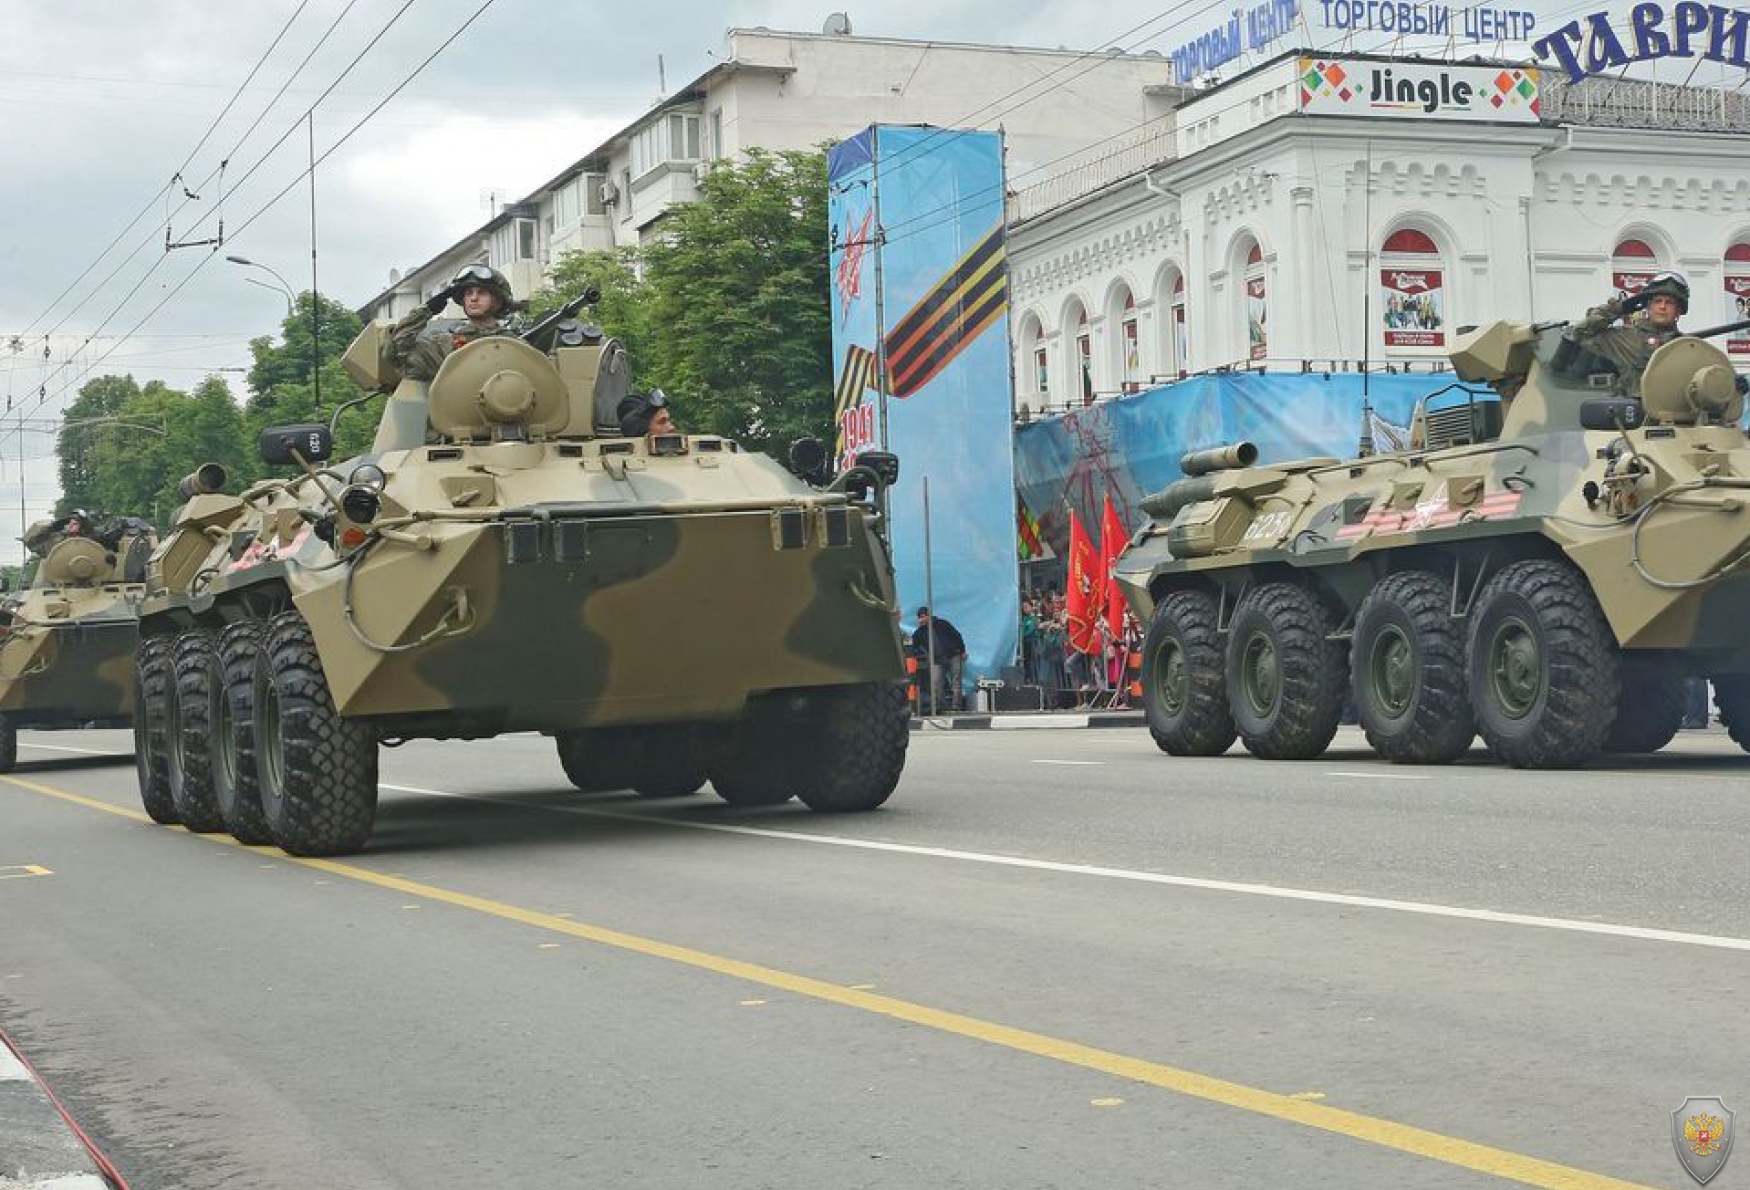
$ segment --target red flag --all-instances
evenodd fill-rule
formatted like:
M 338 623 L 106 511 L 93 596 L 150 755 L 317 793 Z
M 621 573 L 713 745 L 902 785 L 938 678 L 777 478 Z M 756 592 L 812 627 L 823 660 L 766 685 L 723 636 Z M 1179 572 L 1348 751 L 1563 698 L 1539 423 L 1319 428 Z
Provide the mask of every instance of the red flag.
M 1105 497 L 1102 520 L 1102 572 L 1105 584 L 1106 602 L 1104 611 L 1109 632 L 1113 639 L 1121 639 L 1127 602 L 1120 586 L 1111 574 L 1128 539 L 1108 492 Z
M 1097 625 L 1103 602 L 1102 562 L 1077 514 L 1072 510 L 1066 605 L 1070 646 L 1083 654 L 1097 653 L 1100 649 Z

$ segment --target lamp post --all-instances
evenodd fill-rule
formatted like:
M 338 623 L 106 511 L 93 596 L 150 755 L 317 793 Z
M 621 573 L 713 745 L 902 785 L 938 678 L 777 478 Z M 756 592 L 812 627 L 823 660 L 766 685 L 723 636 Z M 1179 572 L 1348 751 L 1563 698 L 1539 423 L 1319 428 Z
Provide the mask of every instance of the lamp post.
M 321 404 L 319 368 L 320 364 L 319 319 L 319 305 L 316 292 L 312 290 L 311 328 L 312 339 L 311 352 L 311 381 L 316 409 L 320 414 Z M 240 256 L 226 255 L 226 261 L 245 267 L 259 268 L 277 280 L 288 301 L 288 323 L 293 315 L 293 292 L 288 282 L 271 267 Z
M 228 255 L 225 259 L 229 262 L 245 267 L 261 269 L 279 282 L 278 289 L 286 298 L 288 305 L 288 319 L 293 312 L 294 293 L 289 284 L 279 273 L 268 266 L 240 256 Z M 269 288 L 275 288 L 253 278 L 245 278 L 246 281 Z

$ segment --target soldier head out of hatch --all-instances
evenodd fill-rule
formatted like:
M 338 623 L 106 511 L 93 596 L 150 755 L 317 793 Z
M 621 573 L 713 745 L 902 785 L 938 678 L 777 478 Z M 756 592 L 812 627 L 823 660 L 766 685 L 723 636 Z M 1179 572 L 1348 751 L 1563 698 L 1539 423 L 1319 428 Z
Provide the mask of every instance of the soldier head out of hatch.
M 507 277 L 482 262 L 464 266 L 448 285 L 403 317 L 391 328 L 389 357 L 400 372 L 411 380 L 430 381 L 449 353 L 480 337 L 511 334 L 517 331 L 503 319 L 523 306 L 514 297 Z M 453 302 L 459 304 L 466 320 L 450 320 L 428 325 Z
M 428 301 L 427 307 L 433 315 L 440 314 L 450 301 L 458 302 L 469 321 L 477 326 L 497 321 L 500 317 L 519 310 L 522 306 L 514 298 L 508 279 L 487 264 L 475 263 L 461 269 L 446 289 L 435 295 Z
M 622 434 L 631 437 L 639 437 L 649 434 L 671 434 L 677 432 L 666 396 L 659 388 L 644 394 L 633 394 L 623 399 L 615 411 Z
M 1639 398 L 1640 379 L 1654 351 L 1681 334 L 1676 322 L 1688 310 L 1690 291 L 1687 281 L 1678 273 L 1666 272 L 1655 275 L 1639 292 L 1631 296 L 1620 295 L 1594 308 L 1568 331 L 1571 338 L 1587 349 L 1567 370 L 1578 369 L 1588 375 L 1599 371 L 1614 372 L 1624 394 Z

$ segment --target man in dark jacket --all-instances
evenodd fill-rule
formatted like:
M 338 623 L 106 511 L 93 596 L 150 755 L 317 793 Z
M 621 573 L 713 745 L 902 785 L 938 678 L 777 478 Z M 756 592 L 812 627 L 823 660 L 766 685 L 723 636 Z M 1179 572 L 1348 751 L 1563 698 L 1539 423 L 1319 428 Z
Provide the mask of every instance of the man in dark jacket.
M 957 629 L 945 618 L 933 617 L 926 606 L 917 609 L 917 627 L 912 636 L 911 643 L 914 653 L 924 662 L 931 662 L 933 640 L 933 662 L 931 670 L 932 712 L 961 710 L 961 688 L 966 652 L 964 641 Z

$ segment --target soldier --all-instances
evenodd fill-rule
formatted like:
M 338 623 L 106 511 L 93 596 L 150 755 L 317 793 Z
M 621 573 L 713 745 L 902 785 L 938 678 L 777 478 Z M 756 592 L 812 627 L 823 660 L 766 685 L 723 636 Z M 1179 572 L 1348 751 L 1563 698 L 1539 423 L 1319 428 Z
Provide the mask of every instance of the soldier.
M 1617 297 L 1589 311 L 1586 317 L 1570 329 L 1570 337 L 1615 366 L 1627 395 L 1639 398 L 1641 376 L 1655 349 L 1681 334 L 1677 326 L 1678 317 L 1687 313 L 1690 293 L 1688 283 L 1678 273 L 1668 272 L 1655 275 L 1641 291 L 1630 298 Z M 1644 309 L 1645 314 L 1623 326 L 1612 325 Z
M 416 380 L 431 381 L 448 353 L 475 339 L 491 335 L 515 335 L 516 329 L 501 319 L 523 307 L 514 298 L 507 278 L 485 264 L 466 265 L 447 287 L 401 319 L 391 329 L 391 357 L 404 376 Z M 427 325 L 453 301 L 460 305 L 467 321 L 446 320 L 435 326 Z
M 622 400 L 616 410 L 622 434 L 632 438 L 649 434 L 671 434 L 677 432 L 666 396 L 660 389 L 653 389 L 647 393 L 630 395 Z

